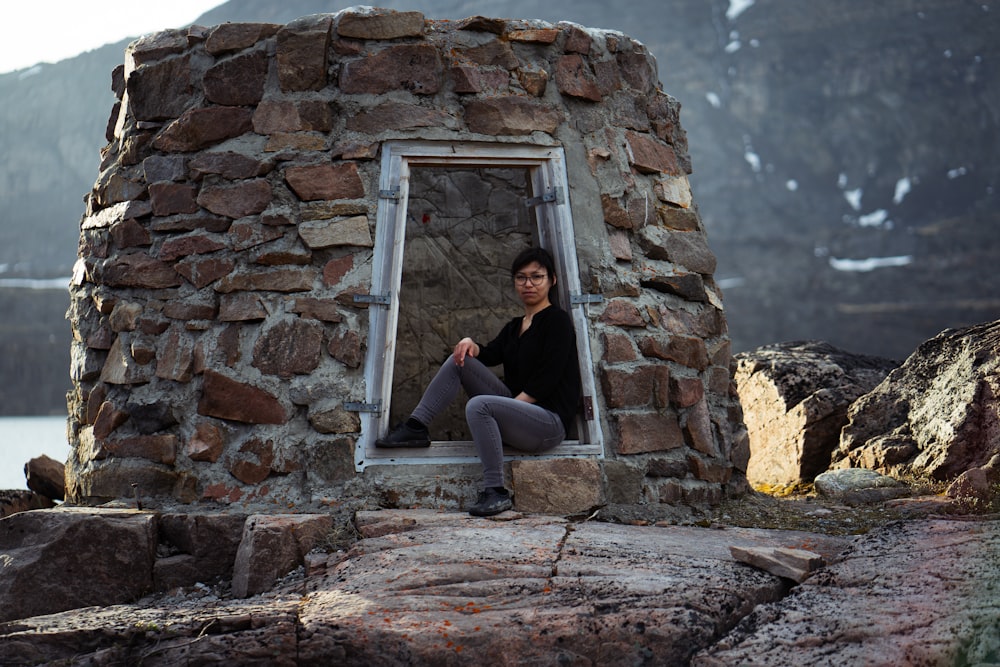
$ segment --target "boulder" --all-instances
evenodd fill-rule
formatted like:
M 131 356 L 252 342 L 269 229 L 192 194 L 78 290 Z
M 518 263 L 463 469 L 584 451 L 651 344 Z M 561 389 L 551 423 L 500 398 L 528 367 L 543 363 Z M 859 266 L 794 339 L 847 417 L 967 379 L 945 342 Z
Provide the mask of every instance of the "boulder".
M 833 467 L 863 467 L 899 478 L 951 481 L 970 470 L 982 469 L 984 481 L 996 477 L 994 459 L 1000 452 L 1000 320 L 961 329 L 948 329 L 924 343 L 879 385 L 852 405 L 833 460 Z
M 259 594 L 272 588 L 278 579 L 304 564 L 305 555 L 315 547 L 333 528 L 332 515 L 253 515 L 245 523 L 233 570 L 232 592 L 235 597 L 243 598 Z
M 31 510 L 48 508 L 53 507 L 55 503 L 49 498 L 45 496 L 31 491 L 23 490 L 0 490 L 0 518 L 21 512 Z
M 154 514 L 123 510 L 59 509 L 44 511 L 22 512 L 0 520 L 0 560 L 3 575 L 0 579 L 0 622 L 94 605 L 112 605 L 133 601 L 153 589 L 152 570 L 156 552 L 156 519 Z
M 827 471 L 817 476 L 814 481 L 815 488 L 819 494 L 849 504 L 878 502 L 910 495 L 909 488 L 901 482 L 893 478 L 870 470 L 858 468 L 850 468 Z
M 898 363 L 885 359 L 849 353 L 824 342 L 814 341 L 799 341 L 774 344 L 736 355 L 735 380 L 750 440 L 750 458 L 747 471 L 748 480 L 756 487 L 784 487 L 810 482 L 829 467 L 832 454 L 838 445 L 840 430 L 847 421 L 847 411 L 852 402 L 875 387 Z
M 31 459 L 25 466 L 25 474 L 28 488 L 43 496 L 53 500 L 63 500 L 65 493 L 65 477 L 63 464 L 45 455 Z

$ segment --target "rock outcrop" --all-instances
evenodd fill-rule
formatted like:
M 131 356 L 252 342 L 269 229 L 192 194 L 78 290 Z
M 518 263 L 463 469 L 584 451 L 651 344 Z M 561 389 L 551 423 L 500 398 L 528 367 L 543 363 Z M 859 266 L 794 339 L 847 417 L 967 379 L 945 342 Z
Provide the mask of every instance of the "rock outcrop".
M 886 359 L 848 353 L 820 340 L 773 344 L 736 355 L 735 380 L 749 437 L 750 455 L 747 471 L 748 481 L 756 487 L 772 490 L 810 482 L 829 467 L 832 454 L 838 446 L 841 428 L 847 423 L 847 410 L 855 400 L 875 387 L 898 363 Z
M 914 478 L 951 482 L 962 476 L 964 484 L 985 493 L 1000 480 L 1000 321 L 965 328 L 947 330 L 922 344 L 899 368 L 888 375 L 882 383 L 851 406 L 838 449 L 834 456 L 833 467 L 857 467 L 866 468 L 899 478 Z
M 931 520 L 891 524 L 868 535 L 850 538 L 789 531 L 730 528 L 627 526 L 511 514 L 504 520 L 475 519 L 456 513 L 393 510 L 358 514 L 358 526 L 365 537 L 346 553 L 330 554 L 309 573 L 280 583 L 273 591 L 246 599 L 226 599 L 202 587 L 125 604 L 22 619 L 0 625 L 0 663 L 40 664 L 69 659 L 88 664 L 199 664 L 212 661 L 282 665 L 599 664 L 789 665 L 818 664 L 915 664 L 938 666 L 996 662 L 996 602 L 986 594 L 1000 584 L 993 556 L 1000 547 L 1000 522 Z M 786 549 L 811 569 L 815 561 L 801 550 L 819 555 L 828 563 L 798 584 L 733 560 L 733 550 Z

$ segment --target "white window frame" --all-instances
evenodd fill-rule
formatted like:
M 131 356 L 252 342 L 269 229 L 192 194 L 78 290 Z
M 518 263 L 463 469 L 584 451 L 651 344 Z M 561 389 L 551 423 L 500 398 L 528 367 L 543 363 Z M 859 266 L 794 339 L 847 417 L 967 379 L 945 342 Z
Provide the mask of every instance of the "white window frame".
M 371 285 L 369 300 L 369 328 L 365 366 L 365 402 L 348 404 L 348 408 L 360 410 L 362 431 L 355 449 L 355 467 L 358 472 L 375 465 L 474 463 L 479 461 L 472 441 L 433 441 L 430 448 L 382 449 L 375 447 L 375 440 L 390 428 L 389 415 L 393 375 L 411 167 L 496 168 L 522 168 L 528 171 L 540 244 L 553 254 L 559 278 L 560 300 L 572 317 L 576 333 L 585 414 L 577 420 L 578 440 L 567 440 L 558 447 L 544 454 L 527 454 L 505 447 L 505 460 L 574 457 L 604 458 L 604 447 L 585 305 L 595 299 L 581 292 L 573 224 L 570 210 L 564 152 L 561 147 L 452 141 L 390 141 L 383 143 Z

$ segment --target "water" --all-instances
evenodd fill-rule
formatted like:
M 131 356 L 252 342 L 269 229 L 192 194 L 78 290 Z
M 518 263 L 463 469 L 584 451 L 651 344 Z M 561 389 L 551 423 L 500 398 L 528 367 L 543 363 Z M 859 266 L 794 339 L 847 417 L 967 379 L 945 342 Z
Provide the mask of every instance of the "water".
M 0 490 L 22 490 L 27 489 L 23 466 L 31 459 L 44 454 L 64 464 L 69 454 L 69 447 L 66 437 L 66 416 L 19 416 L 17 417 L 0 417 Z

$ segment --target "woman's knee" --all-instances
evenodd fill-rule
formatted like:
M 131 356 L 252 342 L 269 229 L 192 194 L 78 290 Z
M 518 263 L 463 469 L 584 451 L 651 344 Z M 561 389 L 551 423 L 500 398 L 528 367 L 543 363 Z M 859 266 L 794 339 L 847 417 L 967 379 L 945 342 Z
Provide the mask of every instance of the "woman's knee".
M 492 412 L 491 399 L 496 397 L 485 395 L 480 395 L 469 398 L 465 409 L 467 422 L 474 419 L 484 417 L 492 417 Z

